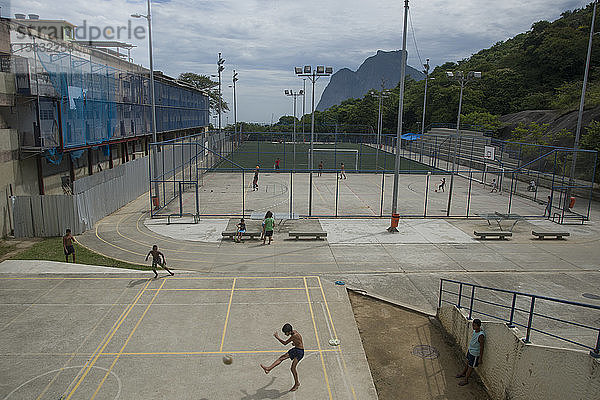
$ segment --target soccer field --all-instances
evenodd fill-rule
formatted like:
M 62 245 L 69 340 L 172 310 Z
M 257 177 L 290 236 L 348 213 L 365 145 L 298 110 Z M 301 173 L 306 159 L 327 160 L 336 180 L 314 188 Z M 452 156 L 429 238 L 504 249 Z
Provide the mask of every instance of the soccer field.
M 251 169 L 259 165 L 263 171 L 274 168 L 276 159 L 280 158 L 280 169 L 297 169 L 304 170 L 309 168 L 309 159 L 310 143 L 275 142 L 255 141 L 246 141 L 227 158 L 242 167 Z M 395 154 L 381 150 L 377 151 L 372 145 L 349 143 L 314 143 L 315 154 L 314 163 L 314 169 L 318 168 L 319 163 L 323 161 L 323 170 L 329 170 L 338 169 L 342 161 L 347 171 L 375 171 L 383 169 L 390 171 L 395 168 Z M 401 161 L 400 170 L 406 172 L 415 172 L 438 171 L 436 168 L 402 157 Z M 227 161 L 223 161 L 215 168 L 220 169 L 226 169 L 237 168 L 233 164 Z M 294 149 L 295 151 L 295 164 L 294 161 Z

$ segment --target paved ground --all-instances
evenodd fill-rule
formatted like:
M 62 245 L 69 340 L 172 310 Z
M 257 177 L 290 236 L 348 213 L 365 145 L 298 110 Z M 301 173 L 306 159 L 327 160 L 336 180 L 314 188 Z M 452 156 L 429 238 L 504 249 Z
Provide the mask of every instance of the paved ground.
M 78 238 L 81 243 L 101 253 L 131 262 L 141 262 L 152 244 L 159 244 L 172 267 L 216 274 L 318 274 L 331 281 L 343 279 L 350 285 L 381 297 L 433 314 L 437 308 L 440 278 L 454 279 L 490 286 L 600 305 L 600 301 L 582 295 L 600 295 L 600 224 L 596 223 L 599 207 L 595 203 L 592 208 L 592 221 L 583 225 L 557 225 L 546 220 L 531 220 L 519 222 L 513 229 L 514 236 L 508 241 L 478 241 L 471 238 L 474 229 L 496 229 L 480 219 L 463 219 L 433 220 L 425 219 L 401 220 L 402 235 L 393 235 L 385 233 L 386 219 L 308 219 L 278 222 L 273 245 L 265 246 L 256 240 L 239 244 L 219 238 L 220 230 L 235 228 L 236 219 L 204 219 L 198 224 L 167 225 L 165 220 L 145 225 L 147 200 L 144 196 L 98 223 L 95 231 L 90 231 Z M 592 326 L 600 326 L 600 317 L 597 312 L 584 312 L 568 307 L 537 303 L 537 310 L 553 312 L 553 316 L 578 317 Z M 326 241 L 290 240 L 286 234 L 292 229 L 324 229 L 332 235 Z M 558 229 L 570 231 L 573 236 L 563 241 L 538 241 L 531 236 L 531 229 Z M 561 335 L 573 329 L 538 318 L 534 325 L 539 328 L 555 327 L 553 333 Z M 590 347 L 595 345 L 597 331 L 582 329 L 575 334 Z M 558 345 L 552 338 L 534 333 L 534 343 Z M 526 315 L 517 311 L 516 318 L 519 323 L 526 324 Z M 249 221 L 248 229 L 259 229 L 260 221 Z M 493 298 L 510 306 L 510 299 L 489 295 Z M 518 303 L 521 309 L 528 310 L 528 304 Z M 485 304 L 480 304 L 481 311 L 490 311 Z M 177 235 L 178 228 L 184 233 Z
M 316 276 L 257 277 L 253 276 L 217 277 L 189 275 L 148 279 L 139 272 L 128 274 L 107 274 L 104 269 L 100 274 L 0 275 L 0 294 L 3 339 L 0 345 L 0 399 L 135 399 L 262 399 L 266 398 L 315 399 L 377 399 L 346 291 Z M 303 335 L 306 354 L 298 368 L 301 386 L 297 393 L 287 392 L 293 383 L 287 362 L 266 376 L 258 363 L 270 363 L 286 350 L 271 335 L 289 320 Z M 223 355 L 232 355 L 234 362 L 229 367 L 220 362 Z M 328 343 L 331 338 L 339 338 L 341 345 L 333 348 Z
M 291 211 L 301 215 L 309 215 L 309 187 L 310 178 L 308 173 L 260 173 L 259 191 L 252 191 L 252 173 L 223 173 L 210 173 L 203 178 L 203 185 L 199 188 L 198 199 L 199 213 L 204 216 L 223 215 L 241 215 L 244 209 L 247 216 L 254 212 L 290 212 L 290 198 L 292 203 Z M 361 216 L 370 217 L 391 214 L 393 183 L 393 174 L 380 175 L 360 173 L 347 173 L 347 179 L 336 179 L 336 173 L 323 173 L 321 177 L 313 173 L 313 196 L 310 215 L 322 217 L 341 216 Z M 478 183 L 484 176 L 480 173 L 473 175 L 473 180 L 468 179 L 468 171 L 455 178 L 450 216 L 464 216 L 497 211 L 517 213 L 529 216 L 544 215 L 545 204 L 533 201 L 532 193 L 526 191 L 526 184 L 519 182 L 518 191 L 526 196 L 509 195 L 510 179 L 506 178 L 501 193 L 490 193 L 490 174 L 485 176 L 486 184 Z M 448 175 L 435 174 L 431 175 L 403 174 L 400 178 L 398 211 L 404 216 L 446 217 L 450 180 Z M 196 213 L 196 193 L 190 190 L 182 195 L 181 211 L 191 215 Z M 160 214 L 179 214 L 180 203 L 177 197 Z M 586 216 L 588 203 L 582 199 L 578 199 L 573 210 Z M 537 199 L 545 201 L 550 191 L 540 187 Z M 169 193 L 179 189 L 177 184 L 166 183 L 162 186 Z M 445 191 L 437 190 L 442 178 L 446 179 Z M 558 193 L 553 206 L 558 206 Z M 149 202 L 147 195 L 144 199 Z

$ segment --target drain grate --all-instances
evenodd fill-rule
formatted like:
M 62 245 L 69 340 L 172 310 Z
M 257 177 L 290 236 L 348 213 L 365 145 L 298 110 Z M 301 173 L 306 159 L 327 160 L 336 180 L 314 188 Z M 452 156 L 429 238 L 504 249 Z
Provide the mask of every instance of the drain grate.
M 433 347 L 429 345 L 416 345 L 418 346 L 413 347 L 412 354 L 418 357 L 425 359 L 434 359 L 438 358 L 439 354 L 438 350 Z
M 582 296 L 586 298 L 596 300 L 600 300 L 600 296 L 598 295 L 593 294 L 589 293 L 583 293 Z

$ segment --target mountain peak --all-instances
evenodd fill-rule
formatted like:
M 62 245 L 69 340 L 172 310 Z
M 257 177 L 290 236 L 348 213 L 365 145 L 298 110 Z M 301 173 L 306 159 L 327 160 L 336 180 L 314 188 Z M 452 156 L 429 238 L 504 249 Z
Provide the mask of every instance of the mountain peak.
M 341 69 L 331 76 L 330 81 L 322 95 L 316 109 L 322 111 L 349 98 L 362 98 L 370 89 L 381 89 L 382 78 L 384 81 L 384 88 L 389 89 L 396 87 L 400 80 L 401 66 L 401 50 L 389 51 L 377 50 L 376 54 L 367 58 L 359 67 L 356 71 L 345 68 Z M 416 80 L 424 79 L 424 74 L 413 68 L 407 65 L 406 74 Z

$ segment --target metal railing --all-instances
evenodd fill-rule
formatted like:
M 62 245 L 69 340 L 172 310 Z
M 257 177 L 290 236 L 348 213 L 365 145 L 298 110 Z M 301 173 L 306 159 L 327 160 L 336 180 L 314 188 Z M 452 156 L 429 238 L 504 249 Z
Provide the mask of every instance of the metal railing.
M 508 327 L 521 327 L 526 329 L 526 336 L 522 339 L 526 343 L 530 343 L 531 333 L 535 332 L 588 349 L 594 358 L 600 358 L 600 327 L 595 327 L 545 314 L 536 311 L 536 301 L 538 306 L 542 301 L 551 303 L 578 307 L 580 309 L 596 310 L 600 311 L 600 306 L 520 292 L 490 287 L 448 279 L 440 279 L 438 307 L 441 307 L 443 303 L 454 305 L 460 309 L 468 309 L 468 320 L 472 319 L 473 314 L 480 314 L 506 323 Z M 595 347 L 590 346 L 573 339 L 549 332 L 549 329 L 537 329 L 533 323 L 542 319 L 558 324 L 562 323 L 574 328 L 590 330 L 597 333 Z M 495 302 L 490 300 L 490 292 L 510 295 L 510 305 Z M 516 322 L 516 313 L 522 313 L 526 318 L 527 322 L 523 324 Z M 527 309 L 517 306 L 524 298 L 527 302 Z M 482 311 L 482 305 L 486 305 L 496 311 Z M 481 292 L 488 293 L 487 299 L 482 299 Z M 508 313 L 508 317 L 501 316 L 501 311 Z M 448 300 L 448 295 L 452 295 L 454 300 Z M 466 301 L 468 306 L 463 305 Z

